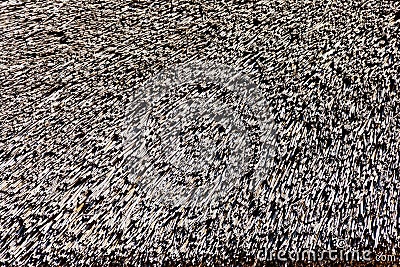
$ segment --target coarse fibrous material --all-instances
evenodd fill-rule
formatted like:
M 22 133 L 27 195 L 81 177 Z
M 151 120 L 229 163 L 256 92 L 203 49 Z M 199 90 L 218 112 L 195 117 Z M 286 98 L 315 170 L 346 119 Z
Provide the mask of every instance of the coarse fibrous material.
M 385 0 L 325 1 L 285 0 L 269 1 L 90 1 L 74 1 L 3 1 L 0 7 L 0 265 L 35 266 L 42 264 L 54 266 L 114 265 L 238 265 L 257 262 L 260 250 L 272 252 L 305 249 L 321 250 L 334 248 L 338 239 L 346 241 L 342 248 L 396 255 L 400 254 L 399 173 L 400 101 L 399 96 L 400 64 L 400 2 Z M 207 96 L 224 90 L 217 81 L 178 85 L 170 95 L 163 91 L 164 99 L 152 100 L 152 120 L 141 129 L 142 154 L 134 154 L 130 148 L 139 144 L 126 142 L 131 112 L 147 82 L 164 70 L 190 62 L 206 62 L 234 68 L 236 73 L 243 73 L 256 87 L 266 105 L 262 113 L 251 113 L 252 99 L 245 109 L 238 109 L 240 97 L 217 95 L 214 104 L 192 106 L 204 111 L 195 113 L 180 105 L 181 128 L 170 128 L 172 121 L 157 125 L 169 116 L 161 111 L 176 107 L 189 91 Z M 225 100 L 237 123 L 236 131 L 221 118 L 220 124 L 206 119 L 199 121 L 189 114 L 217 114 L 224 106 Z M 270 149 L 262 148 L 265 135 L 260 127 L 263 113 L 273 125 L 273 150 L 262 169 L 259 162 Z M 217 189 L 208 179 L 222 174 L 230 157 L 231 168 L 239 161 L 234 183 Z M 156 147 L 164 136 L 174 136 L 177 154 Z M 199 202 L 188 200 L 193 189 L 199 195 L 206 192 Z M 137 159 L 146 159 L 146 165 L 139 165 Z M 178 201 L 170 201 L 171 192 Z

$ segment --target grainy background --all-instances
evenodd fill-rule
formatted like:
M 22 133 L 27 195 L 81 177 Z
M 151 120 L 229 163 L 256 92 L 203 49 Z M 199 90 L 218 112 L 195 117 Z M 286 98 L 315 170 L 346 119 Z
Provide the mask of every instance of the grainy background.
M 155 263 L 229 264 L 250 261 L 263 246 L 270 250 L 293 248 L 327 248 L 336 236 L 347 240 L 349 247 L 399 254 L 399 110 L 400 4 L 396 1 L 280 1 L 133 1 L 129 2 L 73 1 L 5 1 L 0 4 L 0 172 L 0 263 L 16 265 L 72 265 L 122 263 L 136 265 Z M 124 166 L 126 155 L 122 143 L 126 112 L 132 93 L 147 79 L 167 66 L 194 59 L 208 60 L 236 66 L 250 73 L 268 101 L 277 129 L 278 152 L 274 160 L 275 167 L 257 193 L 247 190 L 245 182 L 205 215 L 188 208 L 160 206 L 138 193 Z

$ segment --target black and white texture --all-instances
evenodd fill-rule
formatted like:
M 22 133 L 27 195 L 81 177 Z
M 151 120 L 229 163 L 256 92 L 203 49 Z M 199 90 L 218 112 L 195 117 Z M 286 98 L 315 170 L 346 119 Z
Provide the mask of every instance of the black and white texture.
M 165 205 L 192 207 L 205 216 L 211 202 L 223 196 L 234 187 L 243 188 L 243 183 L 248 184 L 254 192 L 268 176 L 267 172 L 271 167 L 275 150 L 274 122 L 271 118 L 267 101 L 256 85 L 244 74 L 231 67 L 212 62 L 204 62 L 194 61 L 167 68 L 141 85 L 131 100 L 132 106 L 128 108 L 124 141 L 128 164 L 126 166 L 131 172 L 131 180 L 137 183 L 136 189 L 147 197 L 152 196 L 152 202 L 158 206 L 161 202 Z M 141 211 L 133 211 L 134 214 Z
M 37 266 L 41 264 L 74 266 L 117 263 L 137 266 L 149 263 L 234 264 L 253 260 L 260 249 L 265 247 L 271 251 L 289 248 L 331 248 L 335 238 L 345 239 L 349 247 L 398 254 L 400 237 L 399 174 L 400 101 L 399 97 L 400 63 L 400 4 L 396 1 L 317 1 L 260 1 L 132 1 L 87 1 L 5 1 L 0 4 L 0 172 L 0 264 Z M 127 122 L 135 97 L 144 89 L 143 85 L 164 70 L 193 61 L 210 62 L 235 68 L 248 76 L 268 105 L 265 113 L 273 119 L 276 150 L 262 180 L 255 189 L 245 178 L 204 207 L 177 202 L 154 201 L 156 195 L 145 193 L 132 165 L 134 152 L 124 140 L 132 125 Z M 208 127 L 203 134 L 218 142 L 218 128 Z M 179 196 L 179 185 L 169 184 L 174 196 Z M 225 88 L 214 83 L 209 89 L 218 92 Z M 183 134 L 188 142 L 199 132 Z M 163 159 L 156 150 L 151 155 L 155 161 Z M 205 151 L 188 143 L 186 150 Z M 196 179 L 182 177 L 185 183 L 194 183 Z M 162 171 L 162 166 L 153 164 L 153 171 Z M 254 128 L 245 132 L 253 138 Z M 169 104 L 154 107 L 156 112 Z M 187 166 L 193 161 L 180 159 Z M 198 182 L 205 183 L 206 174 Z M 190 84 L 180 88 L 193 89 Z

